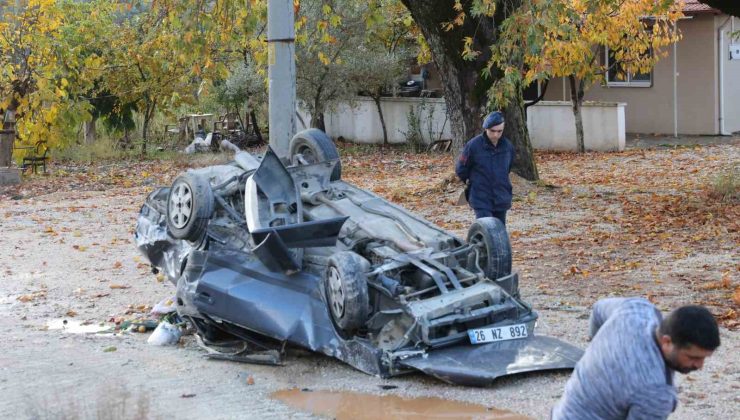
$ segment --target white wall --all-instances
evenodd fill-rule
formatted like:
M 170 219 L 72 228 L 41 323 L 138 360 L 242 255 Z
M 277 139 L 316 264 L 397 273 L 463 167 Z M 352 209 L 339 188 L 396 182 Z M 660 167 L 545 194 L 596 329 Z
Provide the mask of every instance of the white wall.
M 577 150 L 575 119 L 570 101 L 543 101 L 527 109 L 527 123 L 533 148 L 543 150 L 552 150 L 573 151 Z M 585 149 L 595 151 L 620 151 L 625 149 L 625 104 L 600 102 L 592 103 L 585 102 L 581 110 L 583 123 Z
M 451 138 L 450 123 L 446 116 L 446 108 L 444 99 L 436 98 L 383 98 L 381 102 L 389 143 L 403 143 L 407 140 L 405 133 L 409 132 L 408 115 L 413 108 L 421 127 L 421 133 L 426 142 L 430 143 L 430 138 L 434 140 Z M 357 143 L 383 143 L 383 133 L 378 112 L 375 103 L 371 98 L 357 97 L 349 104 L 336 104 L 333 110 L 325 114 L 326 133 L 335 138 L 340 136 L 349 141 Z M 306 125 L 310 125 L 310 116 L 303 110 L 298 111 Z M 299 120 L 298 128 L 303 129 Z
M 412 108 L 419 117 L 422 134 L 427 144 L 431 140 L 451 139 L 450 122 L 446 115 L 446 107 L 443 99 L 435 98 L 384 98 L 381 102 L 390 143 L 404 143 L 408 130 L 408 116 Z M 533 147 L 542 150 L 576 150 L 575 124 L 570 102 L 555 101 L 539 103 L 528 108 L 528 126 Z M 356 98 L 352 104 L 338 104 L 325 115 L 326 133 L 333 138 L 342 137 L 346 140 L 358 143 L 382 143 L 383 133 L 375 103 L 369 98 Z M 587 150 L 604 151 L 624 150 L 625 144 L 625 103 L 585 103 L 582 112 L 584 128 L 585 145 Z M 298 112 L 306 125 L 310 125 L 310 116 L 303 109 Z M 304 129 L 299 120 L 297 128 Z

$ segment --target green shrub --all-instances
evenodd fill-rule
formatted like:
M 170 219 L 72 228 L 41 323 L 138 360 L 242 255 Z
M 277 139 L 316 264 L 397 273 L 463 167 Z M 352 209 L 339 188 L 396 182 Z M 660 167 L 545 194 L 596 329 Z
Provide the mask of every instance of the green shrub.
M 406 143 L 411 152 L 416 153 L 422 153 L 426 148 L 422 133 L 421 112 L 420 108 L 417 114 L 412 105 L 407 116 L 408 131 L 404 133 Z

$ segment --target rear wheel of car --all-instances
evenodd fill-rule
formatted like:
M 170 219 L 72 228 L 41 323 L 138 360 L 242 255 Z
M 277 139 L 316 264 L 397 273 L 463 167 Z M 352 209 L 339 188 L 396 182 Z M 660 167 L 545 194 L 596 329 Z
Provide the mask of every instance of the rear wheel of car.
M 332 319 L 340 334 L 346 337 L 350 336 L 367 321 L 369 310 L 369 302 L 367 276 L 370 266 L 368 261 L 354 252 L 347 251 L 334 254 L 329 259 L 324 286 L 328 308 Z
M 177 239 L 182 239 L 194 242 L 200 241 L 204 236 L 208 222 L 213 212 L 214 206 L 213 192 L 206 178 L 189 173 L 185 173 L 177 177 L 170 189 L 167 201 L 167 227 L 173 237 Z
M 311 164 L 323 162 L 340 158 L 336 147 L 332 140 L 322 131 L 318 129 L 312 128 L 298 133 L 290 140 L 289 151 L 293 165 L 301 164 L 301 159 L 306 163 Z M 337 162 L 329 180 L 334 181 L 341 179 L 341 162 Z
M 511 274 L 512 260 L 510 241 L 504 225 L 500 220 L 490 217 L 477 219 L 471 226 L 468 233 L 468 243 L 478 246 L 479 252 L 479 256 L 478 263 L 487 278 L 494 280 Z

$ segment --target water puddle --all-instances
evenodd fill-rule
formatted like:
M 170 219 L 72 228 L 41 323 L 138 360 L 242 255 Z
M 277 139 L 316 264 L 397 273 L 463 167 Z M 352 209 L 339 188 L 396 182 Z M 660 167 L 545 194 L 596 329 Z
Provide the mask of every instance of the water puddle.
M 99 323 L 92 323 L 68 319 L 55 319 L 47 322 L 46 325 L 46 329 L 51 330 L 60 330 L 65 333 L 83 334 L 96 333 L 111 332 L 113 326 Z
M 348 392 L 310 391 L 303 391 L 297 389 L 275 391 L 270 397 L 279 400 L 300 411 L 307 411 L 313 414 L 327 416 L 339 420 L 350 419 L 354 420 L 373 419 L 401 419 L 405 420 L 426 419 L 484 419 L 507 420 L 531 420 L 530 418 L 516 413 L 476 404 L 446 400 L 438 398 L 418 398 L 408 399 L 393 395 L 377 395 Z

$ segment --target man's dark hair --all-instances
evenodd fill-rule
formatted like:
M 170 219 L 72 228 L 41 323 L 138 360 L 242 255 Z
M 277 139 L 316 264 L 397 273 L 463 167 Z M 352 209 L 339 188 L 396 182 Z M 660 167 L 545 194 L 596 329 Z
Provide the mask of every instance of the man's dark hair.
M 661 335 L 668 335 L 674 344 L 680 348 L 684 348 L 694 344 L 702 349 L 714 351 L 720 344 L 720 340 L 718 326 L 712 314 L 705 307 L 696 305 L 687 305 L 679 308 L 670 313 L 660 324 L 659 331 Z

